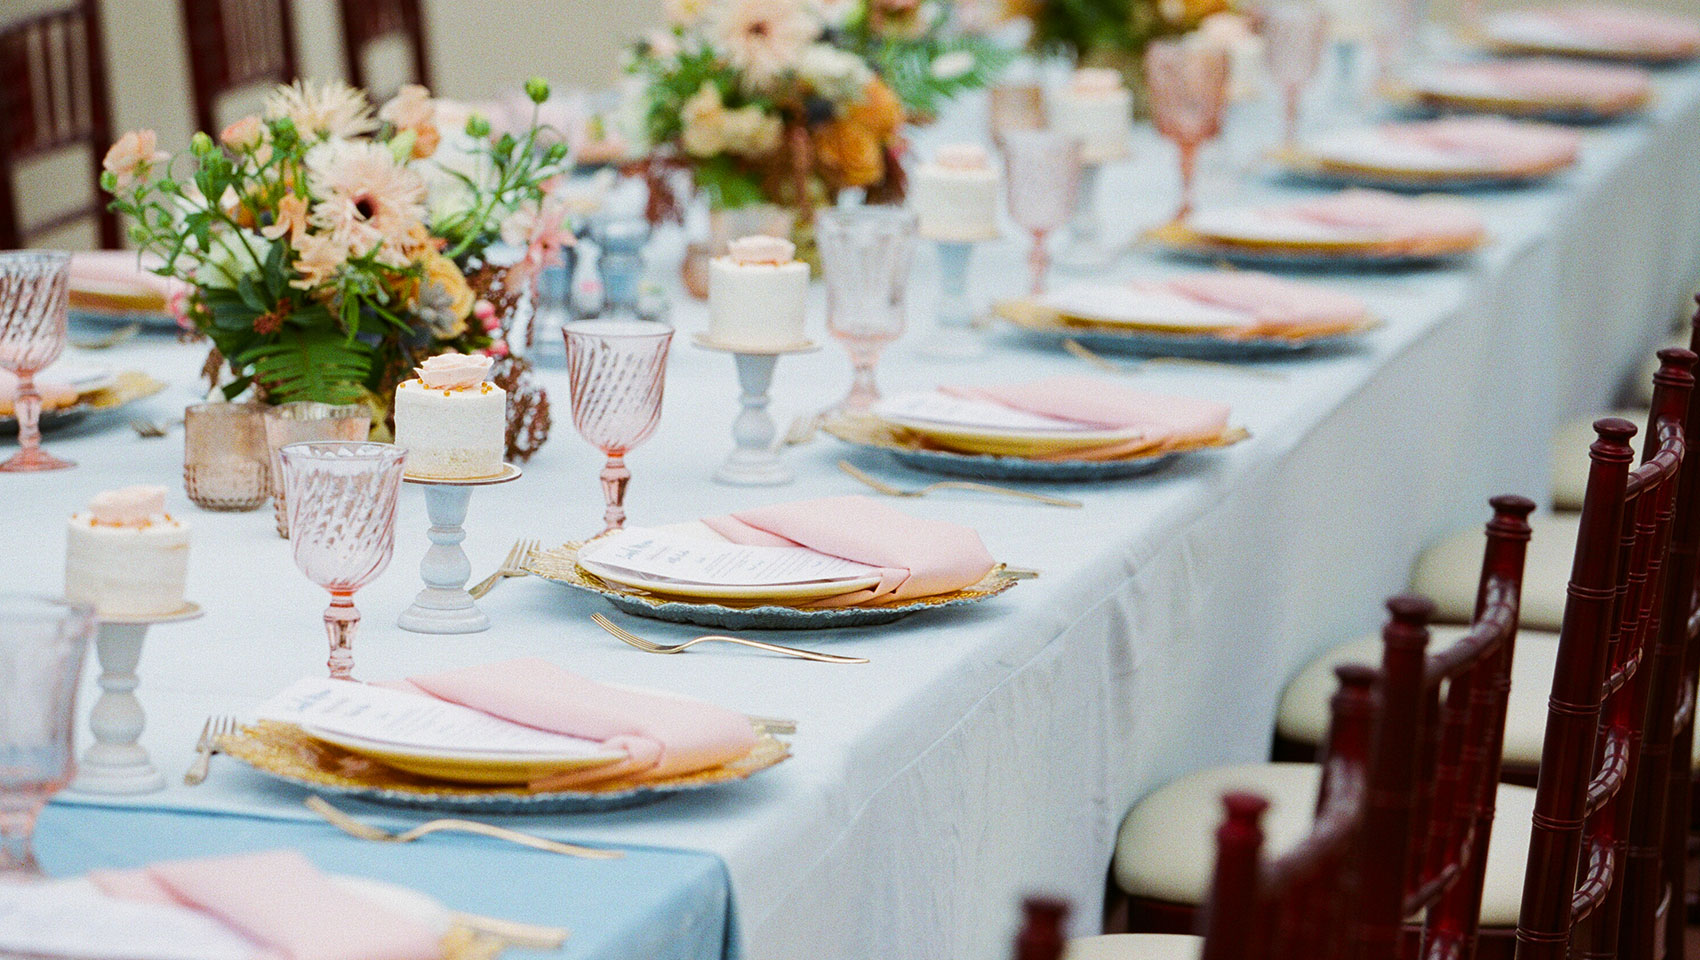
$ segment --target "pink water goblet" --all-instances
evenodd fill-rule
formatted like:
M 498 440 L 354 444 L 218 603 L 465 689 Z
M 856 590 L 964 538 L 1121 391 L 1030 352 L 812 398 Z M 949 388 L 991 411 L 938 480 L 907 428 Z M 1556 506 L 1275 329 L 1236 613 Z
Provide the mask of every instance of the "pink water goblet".
M 1228 51 L 1221 46 L 1180 38 L 1156 40 L 1148 45 L 1144 63 L 1154 122 L 1160 134 L 1175 143 L 1179 152 L 1181 199 L 1174 221 L 1181 222 L 1189 216 L 1194 206 L 1194 188 L 1198 152 L 1202 145 L 1220 133 L 1227 96 L 1229 73 Z
M 605 531 L 624 528 L 626 516 L 624 501 L 631 474 L 623 457 L 650 437 L 658 424 L 663 401 L 666 363 L 674 329 L 664 324 L 644 321 L 595 319 L 563 324 L 574 426 L 581 435 L 608 458 L 600 476 L 605 500 Z
M 868 206 L 822 210 L 817 217 L 816 232 L 827 296 L 827 326 L 830 334 L 845 346 L 852 363 L 852 386 L 838 409 L 845 411 L 864 411 L 880 398 L 874 370 L 886 346 L 900 337 L 906 326 L 906 294 L 918 233 L 914 213 L 897 207 Z
M 17 375 L 16 410 L 20 451 L 0 464 L 0 472 L 24 472 L 66 469 L 75 463 L 55 457 L 41 450 L 39 422 L 42 400 L 34 376 L 61 355 L 67 340 L 68 285 L 70 254 L 58 251 L 24 250 L 0 253 L 0 366 Z
M 1032 234 L 1033 242 L 1029 257 L 1032 294 L 1042 294 L 1050 262 L 1046 239 L 1052 232 L 1066 224 L 1075 212 L 1083 173 L 1079 140 L 1060 133 L 1041 130 L 1011 130 L 1004 134 L 1001 144 L 1005 162 L 1006 192 L 1011 219 Z
M 279 450 L 294 561 L 304 574 L 332 595 L 323 618 L 330 649 L 328 668 L 332 679 L 352 679 L 352 645 L 360 617 L 352 596 L 386 569 L 393 554 L 396 510 L 406 451 L 396 445 L 361 441 L 324 441 L 289 444 Z
M 33 853 L 32 839 L 37 819 L 44 804 L 73 778 L 75 764 L 73 749 L 77 691 L 85 650 L 97 623 L 90 607 L 22 594 L 0 594 L 0 882 L 33 880 L 42 876 Z
M 1266 45 L 1268 69 L 1283 98 L 1283 142 L 1288 149 L 1297 146 L 1301 102 L 1305 91 L 1318 71 L 1327 39 L 1328 19 L 1323 9 L 1307 0 L 1286 0 L 1263 8 L 1262 30 Z

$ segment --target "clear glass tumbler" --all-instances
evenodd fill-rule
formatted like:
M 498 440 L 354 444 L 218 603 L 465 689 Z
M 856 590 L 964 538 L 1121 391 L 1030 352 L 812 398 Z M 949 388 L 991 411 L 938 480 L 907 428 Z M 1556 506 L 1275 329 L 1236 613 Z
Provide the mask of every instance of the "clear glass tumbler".
M 203 403 L 189 406 L 185 411 L 184 483 L 188 498 L 201 508 L 218 511 L 245 511 L 255 509 L 264 504 L 270 493 L 271 454 L 267 445 L 263 407 L 257 404 L 237 403 Z
M 75 764 L 73 746 L 76 715 L 76 696 L 85 650 L 97 624 L 92 608 L 27 594 L 0 593 L 0 882 L 39 878 L 40 872 L 33 853 L 32 838 L 38 815 L 47 801 L 73 778 Z
M 852 362 L 852 386 L 838 409 L 849 411 L 865 410 L 880 398 L 874 371 L 883 349 L 901 335 L 906 325 L 906 293 L 917 240 L 917 220 L 912 212 L 897 207 L 871 206 L 823 210 L 817 215 L 816 232 L 827 296 L 827 327 L 832 336 L 844 345 Z
M 29 472 L 70 468 L 75 463 L 49 455 L 40 448 L 39 420 L 42 404 L 34 375 L 58 358 L 66 345 L 70 254 L 59 251 L 24 250 L 0 252 L 0 366 L 14 373 L 19 380 L 15 408 L 18 421 L 19 452 L 0 463 L 0 472 Z
M 624 462 L 624 455 L 647 439 L 658 425 L 664 392 L 666 365 L 673 328 L 656 322 L 600 319 L 575 322 L 563 326 L 574 425 L 581 435 L 608 458 L 600 477 L 605 499 L 604 530 L 622 529 L 625 522 L 624 498 L 631 474 Z
M 393 554 L 396 509 L 406 450 L 392 444 L 358 441 L 292 443 L 279 450 L 294 560 L 306 577 L 331 593 L 331 602 L 323 617 L 330 647 L 329 672 L 332 679 L 352 679 L 352 644 L 360 616 L 353 603 L 353 594 L 385 571 Z

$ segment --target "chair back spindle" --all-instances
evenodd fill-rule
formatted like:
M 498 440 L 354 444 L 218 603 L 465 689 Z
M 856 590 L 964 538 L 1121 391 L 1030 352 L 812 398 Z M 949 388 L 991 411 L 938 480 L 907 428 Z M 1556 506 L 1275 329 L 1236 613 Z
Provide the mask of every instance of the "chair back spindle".
M 233 91 L 264 84 L 287 84 L 300 75 L 291 2 L 287 0 L 180 0 L 188 51 L 196 127 L 216 137 L 221 128 L 217 107 L 222 97 Z
M 108 209 L 99 182 L 104 154 L 112 142 L 105 56 L 98 4 L 93 0 L 81 0 L 0 25 L 0 249 L 14 249 L 80 221 L 93 219 L 101 247 L 117 248 L 121 242 L 118 218 Z M 18 165 L 57 151 L 82 147 L 90 152 L 88 201 L 29 224 L 18 204 Z
M 1619 956 L 1619 935 L 1634 942 L 1645 936 L 1652 918 L 1638 901 L 1624 914 L 1638 791 L 1644 789 L 1641 751 L 1659 665 L 1653 654 L 1665 614 L 1666 562 L 1687 441 L 1686 423 L 1695 355 L 1685 349 L 1662 350 L 1643 464 L 1632 471 L 1634 424 L 1613 417 L 1597 421 L 1588 482 L 1560 637 L 1539 776 L 1517 941 L 1518 960 Z M 1659 790 L 1657 800 L 1668 803 L 1668 790 Z M 1651 958 L 1651 950 L 1626 956 Z

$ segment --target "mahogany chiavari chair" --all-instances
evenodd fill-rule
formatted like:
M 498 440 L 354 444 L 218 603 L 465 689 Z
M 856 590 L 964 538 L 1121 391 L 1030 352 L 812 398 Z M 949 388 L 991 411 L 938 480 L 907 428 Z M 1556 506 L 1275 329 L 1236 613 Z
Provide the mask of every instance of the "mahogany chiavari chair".
M 1270 802 L 1253 792 L 1229 791 L 1220 798 L 1227 815 L 1215 832 L 1216 854 L 1208 905 L 1198 926 L 1203 941 L 1177 944 L 1173 937 L 1126 935 L 1077 940 L 1064 951 L 1059 934 L 1067 906 L 1046 900 L 1027 901 L 1026 922 L 1016 942 L 1016 960 L 1110 960 L 1159 960 L 1193 954 L 1204 960 L 1348 960 L 1366 937 L 1367 915 L 1361 904 L 1373 891 L 1361 884 L 1362 872 L 1370 860 L 1368 844 L 1372 801 L 1371 752 L 1383 700 L 1376 695 L 1382 674 L 1369 666 L 1349 664 L 1338 667 L 1339 688 L 1331 700 L 1331 718 L 1315 815 L 1307 833 L 1279 857 L 1264 858 L 1262 820 Z
M 408 44 L 414 83 L 430 87 L 429 51 L 421 0 L 340 0 L 345 62 L 350 85 L 365 90 L 369 83 L 366 68 L 367 51 L 373 44 L 391 37 L 399 37 Z M 382 102 L 387 97 L 373 92 L 372 97 L 375 102 Z
M 101 247 L 114 249 L 121 244 L 117 216 L 108 210 L 99 183 L 103 155 L 112 142 L 104 47 L 101 37 L 100 13 L 96 0 L 80 0 L 0 26 L 0 248 L 12 249 L 88 218 L 95 222 Z M 88 201 L 30 224 L 18 205 L 16 178 L 20 164 L 61 150 L 81 147 L 91 151 Z
M 1493 497 L 1472 625 L 1458 640 L 1431 653 L 1427 650 L 1432 602 L 1410 594 L 1387 601 L 1391 616 L 1383 631 L 1381 709 L 1374 730 L 1368 777 L 1370 802 L 1364 826 L 1364 852 L 1355 872 L 1362 899 L 1341 898 L 1356 928 L 1348 955 L 1376 960 L 1415 953 L 1422 958 L 1468 958 L 1474 952 L 1498 788 L 1500 735 L 1503 730 L 1533 501 L 1517 496 Z M 1130 923 L 1136 931 L 1177 932 L 1197 924 L 1197 902 L 1181 903 L 1154 898 L 1131 884 Z M 1294 764 L 1227 768 L 1249 790 L 1284 799 L 1294 780 L 1276 773 Z M 1177 830 L 1189 803 L 1153 806 L 1146 814 L 1155 829 Z M 1422 930 L 1408 929 L 1409 917 L 1426 916 Z M 1118 851 L 1118 860 L 1137 846 Z
M 1539 774 L 1517 941 L 1518 960 L 1559 960 L 1574 956 L 1651 960 L 1664 936 L 1665 910 L 1678 911 L 1681 900 L 1667 873 L 1671 806 L 1680 792 L 1671 788 L 1677 730 L 1692 720 L 1681 716 L 1693 590 L 1692 549 L 1672 569 L 1669 563 L 1683 479 L 1695 355 L 1687 350 L 1662 349 L 1642 465 L 1632 470 L 1634 425 L 1617 417 L 1598 420 L 1560 639 Z M 1679 504 L 1690 524 L 1691 500 Z
M 227 93 L 263 84 L 291 83 L 299 74 L 291 0 L 180 0 L 187 44 L 196 128 L 216 137 L 222 126 L 217 120 L 219 102 Z

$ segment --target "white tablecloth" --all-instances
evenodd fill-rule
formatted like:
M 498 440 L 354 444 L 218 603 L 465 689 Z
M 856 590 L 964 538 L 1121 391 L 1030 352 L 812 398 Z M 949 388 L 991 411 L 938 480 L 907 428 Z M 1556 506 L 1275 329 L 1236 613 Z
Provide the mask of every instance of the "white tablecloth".
M 1495 240 L 1473 265 L 1453 270 L 1324 279 L 1363 294 L 1387 323 L 1354 352 L 1264 364 L 1283 379 L 1180 366 L 1139 373 L 1140 384 L 1227 400 L 1254 439 L 1141 479 L 1059 491 L 1086 501 L 1080 512 L 951 492 L 900 506 L 977 527 L 998 559 L 1044 574 L 977 608 L 915 617 L 889 627 L 789 638 L 871 658 L 869 666 L 830 666 L 717 650 L 664 659 L 630 651 L 588 621 L 604 604 L 541 580 L 510 581 L 483 602 L 496 627 L 485 635 L 413 636 L 392 625 L 415 591 L 426 524 L 419 490 L 405 488 L 394 564 L 356 599 L 367 618 L 354 648 L 359 676 L 375 679 L 518 655 L 541 655 L 601 679 L 661 687 L 800 722 L 793 760 L 749 782 L 618 814 L 543 819 L 525 826 L 584 840 L 711 851 L 726 861 L 745 952 L 756 959 L 884 957 L 959 959 L 1003 956 L 1019 893 L 1049 889 L 1076 902 L 1076 933 L 1092 931 L 1118 820 L 1136 797 L 1198 766 L 1264 756 L 1280 687 L 1313 653 L 1374 626 L 1381 598 L 1403 586 L 1412 555 L 1441 530 L 1486 519 L 1485 497 L 1501 492 L 1545 493 L 1547 437 L 1557 417 L 1603 406 L 1667 328 L 1697 271 L 1700 196 L 1691 171 L 1700 150 L 1700 69 L 1662 73 L 1652 119 L 1588 131 L 1582 166 L 1549 187 L 1477 197 Z M 296 677 L 323 671 L 322 594 L 297 573 L 267 511 L 230 516 L 195 511 L 174 495 L 196 528 L 189 592 L 209 613 L 203 621 L 153 630 L 142 662 L 140 695 L 151 715 L 144 742 L 174 781 L 206 715 L 248 706 Z M 654 438 L 632 456 L 631 521 L 664 523 L 776 500 L 858 491 L 833 465 L 847 451 L 828 437 L 788 453 L 801 478 L 783 490 L 716 487 L 707 478 L 729 445 L 736 391 L 730 359 L 694 348 L 676 341 L 664 419 Z M 81 461 L 74 472 L 0 478 L 0 549 L 17 587 L 50 592 L 61 584 L 62 518 L 99 490 L 137 481 L 178 485 L 181 439 L 143 440 L 118 427 L 51 436 L 50 449 Z M 466 547 L 481 575 L 522 535 L 558 542 L 596 531 L 599 457 L 571 431 L 563 374 L 547 374 L 556 402 L 556 435 L 518 483 L 475 492 Z M 911 335 L 880 369 L 887 388 L 1082 372 L 1080 360 L 1006 336 L 987 359 L 955 366 L 916 359 Z M 300 796 L 221 759 L 207 785 L 125 801 L 65 796 L 67 801 L 298 817 Z M 1101 199 L 1111 231 L 1126 236 L 1166 215 L 1174 198 L 1168 149 L 1142 139 L 1139 161 L 1105 171 Z M 773 405 L 781 421 L 835 400 L 849 380 L 842 352 L 834 347 L 780 361 Z M 185 388 L 146 404 L 159 417 L 181 409 L 201 352 L 160 342 L 126 345 L 99 358 L 172 377 Z M 977 252 L 974 288 L 986 297 L 1020 291 L 1024 243 L 1013 237 Z M 1114 270 L 1122 276 L 1171 273 L 1188 267 L 1128 256 Z M 663 642 L 694 635 L 691 629 L 620 618 L 626 626 Z M 931 299 L 933 261 L 923 250 L 916 285 L 917 317 Z M 926 482 L 876 458 L 852 458 L 898 483 Z M 701 329 L 702 309 L 687 302 L 676 313 L 682 333 Z M 1259 180 L 1239 190 L 1245 200 L 1291 192 Z M 949 123 L 973 127 L 985 106 L 970 101 Z

